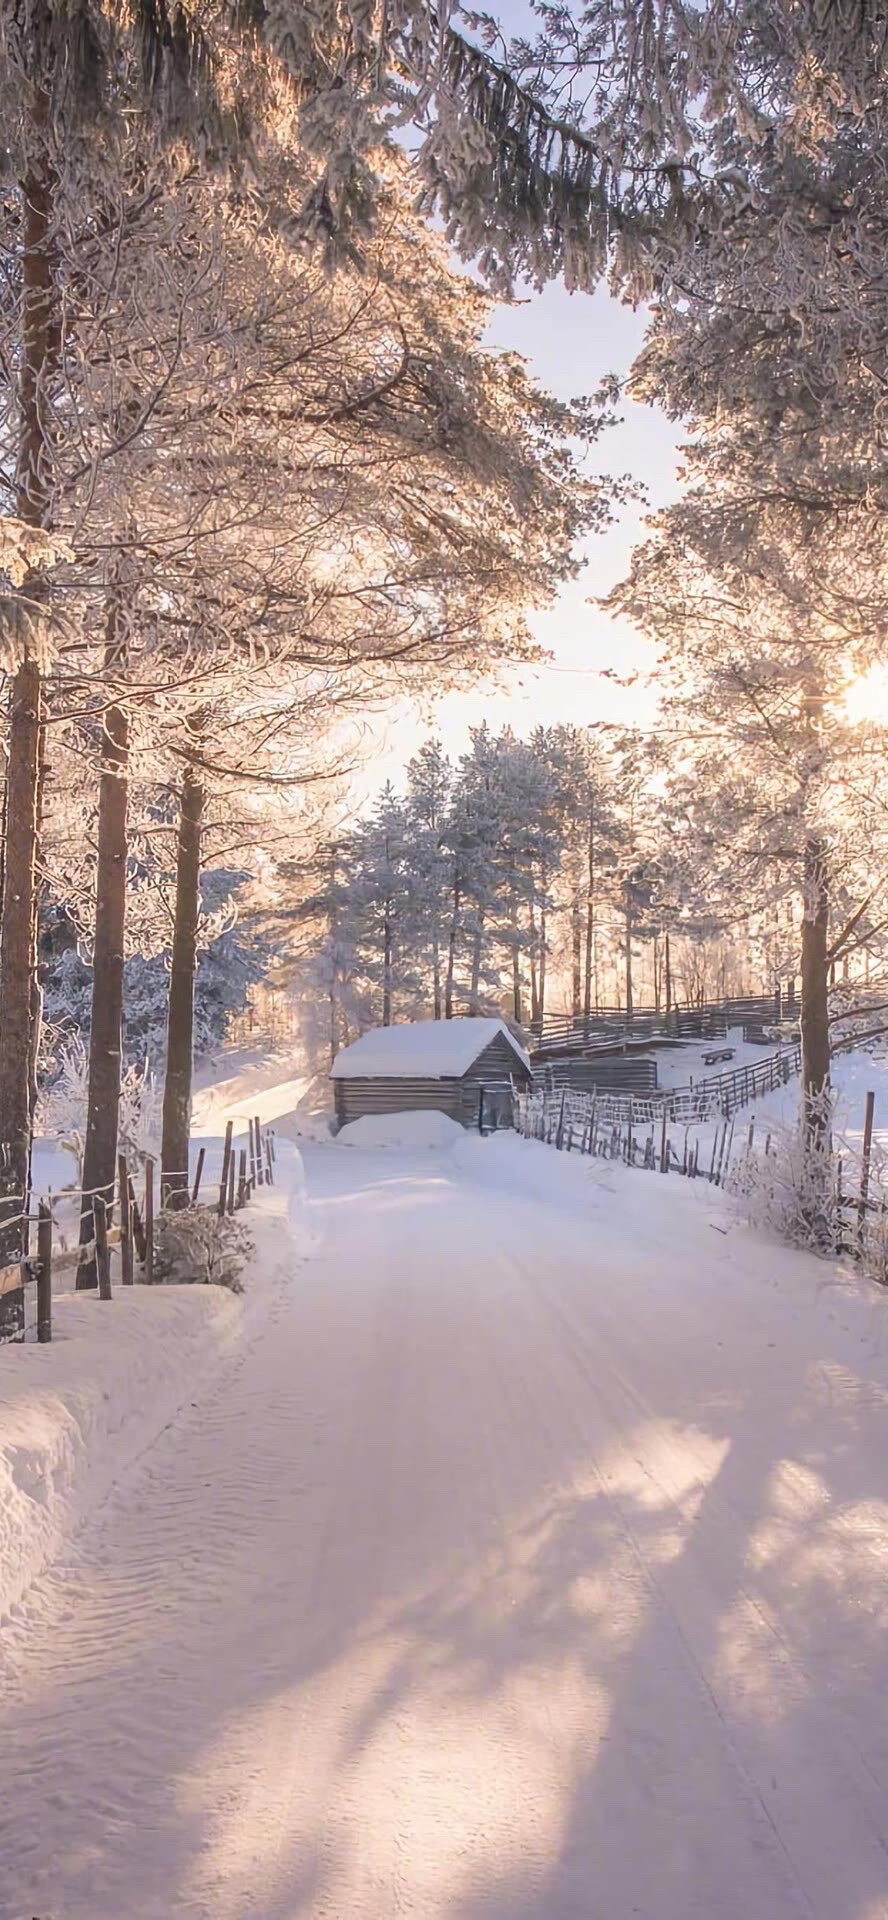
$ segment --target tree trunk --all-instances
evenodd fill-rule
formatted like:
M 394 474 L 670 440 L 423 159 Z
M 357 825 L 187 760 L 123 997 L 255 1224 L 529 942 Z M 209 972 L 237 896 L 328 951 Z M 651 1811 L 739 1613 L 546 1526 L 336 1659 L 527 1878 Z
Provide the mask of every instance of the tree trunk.
M 538 940 L 535 915 L 532 900 L 529 905 L 529 955 L 531 998 L 531 1023 L 538 1031 L 540 1024 L 540 1005 L 538 985 Z
M 631 1021 L 634 1009 L 633 996 L 632 961 L 632 945 L 633 923 L 630 883 L 626 882 L 625 889 L 625 987 L 627 1021 Z
M 480 989 L 480 975 L 483 946 L 483 915 L 479 915 L 479 920 L 474 933 L 473 940 L 470 985 L 470 1011 L 473 1015 L 479 1012 Z
M 93 1199 L 100 1193 L 110 1214 L 114 1199 L 121 1076 L 125 910 L 126 904 L 128 726 L 126 710 L 113 703 L 104 714 L 101 748 L 102 766 L 99 789 L 98 847 L 87 1118 L 82 1177 L 80 1240 L 85 1245 L 94 1238 Z M 116 597 L 109 608 L 106 637 L 105 666 L 109 670 L 120 664 L 125 650 L 121 604 Z M 98 1285 L 95 1257 L 78 1269 L 77 1289 Z
M 393 925 L 390 904 L 387 900 L 384 911 L 383 936 L 383 999 L 382 1022 L 384 1028 L 392 1025 L 392 984 L 393 962 Z
M 821 1143 L 828 1125 L 828 1097 L 830 1062 L 828 995 L 829 964 L 828 957 L 829 892 L 823 845 L 819 838 L 812 835 L 806 840 L 804 856 L 804 906 L 801 941 L 801 1030 L 803 1106 L 806 1139 L 814 1145 Z
M 587 851 L 587 889 L 585 943 L 584 1012 L 587 1018 L 591 1012 L 593 992 L 594 948 L 594 891 L 595 869 L 594 814 L 594 803 L 590 803 Z
M 518 920 L 517 899 L 513 892 L 511 901 L 510 918 L 513 936 L 512 947 L 512 983 L 513 1017 L 518 1024 L 522 1025 L 522 1003 L 520 957 L 518 934 Z
M 201 836 L 204 790 L 195 770 L 187 765 L 182 781 L 177 859 L 175 911 L 168 1016 L 166 1064 L 163 1104 L 161 1171 L 162 1205 L 175 1206 L 187 1203 L 193 1052 L 193 1006 L 199 903 Z
M 659 1014 L 661 1007 L 661 966 L 659 938 L 655 932 L 653 938 L 653 970 L 654 992 L 654 1004 L 655 1012 Z
M 575 897 L 571 907 L 571 950 L 572 972 L 572 1012 L 574 1020 L 578 1019 L 582 1011 L 582 933 L 581 910 L 579 898 Z
M 455 959 L 461 903 L 461 890 L 459 880 L 454 880 L 452 910 L 448 938 L 448 948 L 445 987 L 444 1017 L 448 1020 L 453 1019 L 454 1003 L 454 985 Z
M 667 929 L 664 937 L 665 1009 L 667 1016 L 671 1013 L 673 992 L 672 990 L 671 955 L 670 935 Z
M 545 1016 L 545 1005 L 547 970 L 547 909 L 543 902 L 540 909 L 539 967 L 538 972 L 538 1015 L 541 1034 Z M 543 883 L 545 888 L 545 876 Z
M 437 906 L 435 912 L 435 920 L 432 937 L 433 989 L 433 1018 L 440 1021 L 442 1008 L 441 977 L 441 963 L 439 929 Z
M 36 879 L 40 789 L 42 694 L 40 671 L 26 637 L 25 655 L 13 678 L 9 714 L 5 852 L 0 940 L 0 1141 L 0 1262 L 14 1262 L 27 1248 L 26 1202 L 28 1197 L 32 1126 L 31 1095 L 34 1024 L 36 1012 Z M 52 454 L 47 429 L 48 385 L 56 350 L 53 327 L 54 286 L 51 246 L 52 201 L 47 172 L 34 169 L 22 183 L 23 227 L 20 261 L 21 285 L 21 339 L 18 440 L 16 467 L 16 513 L 32 527 L 48 528 L 52 501 Z M 26 581 L 20 597 L 26 622 L 39 620 L 44 592 L 39 573 Z

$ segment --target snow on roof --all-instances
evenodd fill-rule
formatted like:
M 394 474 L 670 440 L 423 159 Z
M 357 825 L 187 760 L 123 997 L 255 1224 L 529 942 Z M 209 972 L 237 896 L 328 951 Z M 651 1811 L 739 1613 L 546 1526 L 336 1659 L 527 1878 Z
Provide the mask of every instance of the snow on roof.
M 337 1055 L 332 1068 L 332 1078 L 461 1078 L 498 1035 L 503 1035 L 530 1072 L 529 1058 L 501 1019 L 467 1017 L 450 1020 L 424 1021 L 370 1029 L 355 1042 Z

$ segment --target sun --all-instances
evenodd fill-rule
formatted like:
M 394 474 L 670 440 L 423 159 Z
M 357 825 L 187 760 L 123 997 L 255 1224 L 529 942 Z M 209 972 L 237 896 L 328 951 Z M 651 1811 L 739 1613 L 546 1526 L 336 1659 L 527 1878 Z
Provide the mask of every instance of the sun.
M 845 695 L 845 708 L 848 719 L 854 724 L 870 722 L 879 725 L 888 725 L 888 665 L 878 663 L 852 681 Z

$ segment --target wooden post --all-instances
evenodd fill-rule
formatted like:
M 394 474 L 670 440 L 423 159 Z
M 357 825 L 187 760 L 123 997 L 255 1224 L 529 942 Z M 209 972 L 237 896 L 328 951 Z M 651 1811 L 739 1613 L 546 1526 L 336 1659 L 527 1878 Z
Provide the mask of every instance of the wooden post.
M 661 1173 L 666 1173 L 668 1169 L 667 1140 L 667 1107 L 664 1101 L 663 1109 L 661 1135 L 660 1169 Z
M 37 1337 L 40 1344 L 51 1342 L 52 1334 L 52 1219 L 51 1208 L 41 1200 L 38 1209 L 37 1259 Z
M 562 1089 L 560 1107 L 555 1139 L 555 1143 L 557 1150 L 561 1150 L 563 1145 L 564 1114 L 566 1095 L 566 1089 Z
M 229 1119 L 226 1128 L 218 1206 L 218 1214 L 220 1218 L 225 1215 L 228 1196 L 229 1172 L 232 1148 L 233 1120 Z
M 236 1204 L 239 1211 L 244 1206 L 246 1198 L 247 1175 L 246 1171 L 247 1161 L 247 1153 L 245 1148 L 240 1148 L 239 1156 L 238 1186 Z
M 273 1129 L 268 1129 L 267 1136 L 270 1158 L 273 1164 L 276 1160 L 275 1134 Z
M 256 1183 L 256 1162 L 253 1131 L 253 1121 L 251 1117 L 248 1122 L 249 1140 L 250 1176 L 251 1186 L 254 1187 Z
M 202 1145 L 199 1150 L 197 1164 L 194 1181 L 191 1194 L 191 1204 L 196 1206 L 198 1198 L 205 1159 L 205 1149 Z
M 128 1180 L 130 1208 L 131 1225 L 135 1251 L 140 1261 L 144 1262 L 146 1255 L 146 1242 L 145 1231 L 140 1210 L 137 1203 L 133 1181 L 131 1175 Z
M 145 1163 L 145 1198 L 144 1231 L 145 1240 L 144 1273 L 146 1284 L 153 1284 L 154 1254 L 154 1203 L 155 1199 L 154 1182 L 154 1159 L 147 1155 Z
M 235 1207 L 235 1188 L 236 1166 L 235 1154 L 232 1150 L 229 1157 L 228 1172 L 227 1209 L 229 1216 L 233 1214 Z
M 266 1169 L 266 1182 L 269 1186 L 273 1184 L 272 1158 L 270 1135 L 266 1132 L 265 1141 Z
M 264 1185 L 264 1175 L 262 1159 L 261 1134 L 259 1115 L 255 1119 L 256 1163 L 256 1179 L 259 1186 Z
M 95 1253 L 99 1295 L 100 1300 L 110 1300 L 112 1296 L 111 1285 L 110 1253 L 107 1236 L 107 1211 L 104 1197 L 100 1194 L 95 1194 L 93 1201 L 93 1207 L 95 1231 Z
M 118 1157 L 118 1180 L 121 1234 L 121 1277 L 123 1286 L 133 1286 L 133 1252 L 132 1221 L 130 1197 L 130 1186 L 126 1157 L 122 1153 Z
M 867 1207 L 870 1175 L 875 1095 L 873 1091 L 868 1091 L 866 1097 L 866 1103 L 862 1152 L 861 1181 L 858 1208 L 857 1230 L 858 1250 L 862 1252 Z

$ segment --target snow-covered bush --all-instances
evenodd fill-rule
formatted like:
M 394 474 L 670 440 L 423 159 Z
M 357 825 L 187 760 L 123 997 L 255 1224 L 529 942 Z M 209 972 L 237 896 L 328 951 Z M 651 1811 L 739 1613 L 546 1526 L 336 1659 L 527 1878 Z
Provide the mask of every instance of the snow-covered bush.
M 840 1236 L 835 1158 L 828 1114 L 821 1131 L 813 1137 L 806 1136 L 802 1123 L 774 1127 L 768 1137 L 767 1150 L 748 1152 L 733 1165 L 728 1185 L 746 1221 L 793 1244 L 823 1253 L 835 1252 Z
M 40 1093 L 36 1131 L 68 1147 L 76 1154 L 80 1177 L 86 1126 L 88 1078 L 88 1044 L 84 1036 L 74 1033 L 60 1050 L 55 1075 Z M 159 1133 L 162 1097 L 157 1082 L 147 1063 L 141 1067 L 132 1062 L 122 1073 L 118 1133 L 120 1151 L 126 1154 L 131 1166 L 144 1160 L 146 1154 L 156 1149 Z
M 861 1138 L 836 1132 L 833 1112 L 825 1110 L 821 1129 L 807 1138 L 801 1122 L 789 1126 L 773 1125 L 764 1148 L 747 1152 L 732 1168 L 728 1187 L 744 1220 L 793 1244 L 825 1256 L 852 1255 L 861 1271 L 882 1284 L 888 1284 L 888 1159 L 876 1141 L 871 1146 L 865 1181 Z
M 154 1278 L 156 1283 L 172 1285 L 213 1284 L 225 1287 L 236 1293 L 243 1291 L 243 1272 L 254 1251 L 252 1238 L 242 1222 L 228 1216 L 220 1217 L 214 1208 L 188 1207 L 180 1210 L 162 1212 L 155 1223 Z

